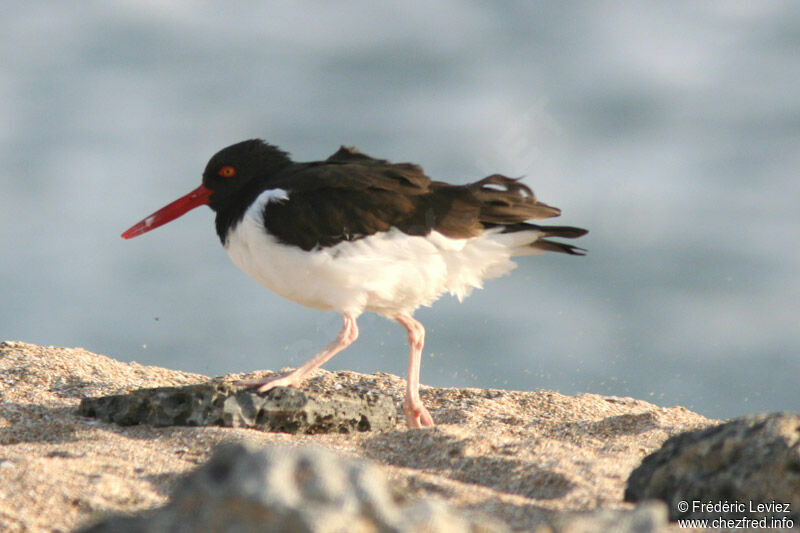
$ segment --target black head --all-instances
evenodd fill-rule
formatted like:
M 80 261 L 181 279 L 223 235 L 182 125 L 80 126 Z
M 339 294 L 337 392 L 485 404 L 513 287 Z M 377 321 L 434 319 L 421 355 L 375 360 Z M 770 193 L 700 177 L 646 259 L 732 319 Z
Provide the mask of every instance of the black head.
M 220 151 L 211 158 L 203 174 L 202 185 L 147 217 L 127 230 L 122 234 L 123 238 L 129 239 L 150 231 L 172 220 L 201 205 L 208 205 L 217 212 L 217 229 L 222 239 L 224 234 L 223 228 L 242 214 L 253 198 L 258 194 L 264 181 L 284 167 L 291 165 L 291 161 L 286 153 L 261 140 L 253 139 L 232 145 Z M 225 212 L 224 216 L 220 217 L 220 212 Z
M 209 205 L 214 209 L 253 184 L 266 178 L 290 164 L 291 160 L 286 153 L 260 139 L 252 139 L 235 144 L 225 148 L 216 153 L 209 161 L 203 174 L 202 185 L 212 192 Z

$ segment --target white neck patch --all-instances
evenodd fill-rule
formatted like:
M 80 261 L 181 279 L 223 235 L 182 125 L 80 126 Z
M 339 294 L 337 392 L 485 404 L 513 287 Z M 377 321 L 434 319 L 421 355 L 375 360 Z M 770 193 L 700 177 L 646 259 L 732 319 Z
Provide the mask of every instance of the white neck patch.
M 278 188 L 267 190 L 261 193 L 258 198 L 256 203 L 259 204 L 264 205 L 271 202 L 277 202 L 284 201 L 289 199 L 289 193 L 283 189 Z

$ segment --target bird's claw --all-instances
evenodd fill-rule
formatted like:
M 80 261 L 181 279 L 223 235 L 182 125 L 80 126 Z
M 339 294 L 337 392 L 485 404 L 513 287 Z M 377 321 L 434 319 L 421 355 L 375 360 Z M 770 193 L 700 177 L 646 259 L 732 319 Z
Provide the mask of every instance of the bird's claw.
M 293 379 L 290 374 L 286 376 L 270 377 L 236 381 L 234 384 L 238 386 L 249 387 L 258 387 L 257 392 L 262 393 L 266 392 L 274 388 L 282 386 L 293 387 L 297 386 L 297 380 Z
M 425 406 L 420 402 L 411 402 L 407 400 L 402 407 L 405 414 L 408 427 L 412 429 L 418 429 L 424 427 L 431 427 L 435 426 L 432 416 Z

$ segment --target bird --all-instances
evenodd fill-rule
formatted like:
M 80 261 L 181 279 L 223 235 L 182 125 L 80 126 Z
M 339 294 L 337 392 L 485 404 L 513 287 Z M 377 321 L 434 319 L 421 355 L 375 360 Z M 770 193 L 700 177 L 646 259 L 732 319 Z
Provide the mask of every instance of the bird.
M 389 318 L 406 328 L 409 347 L 408 374 L 403 410 L 409 429 L 434 426 L 433 418 L 421 400 L 419 375 L 426 328 L 412 316 L 417 308 L 431 305 L 447 292 L 462 300 L 487 279 L 504 275 L 516 266 L 511 257 L 557 252 L 572 255 L 585 255 L 586 250 L 551 238 L 577 239 L 589 231 L 573 226 L 538 225 L 528 221 L 560 216 L 561 210 L 538 201 L 532 190 L 518 179 L 495 174 L 463 186 L 430 179 L 419 165 L 374 158 L 345 145 L 324 161 L 294 162 L 287 152 L 258 138 L 231 145 L 214 154 L 204 169 L 201 186 L 141 220 L 121 235 L 128 240 L 167 223 L 204 204 L 214 210 L 216 233 L 232 262 L 256 281 L 281 296 L 309 308 L 340 313 L 343 325 L 336 338 L 301 366 L 282 376 L 240 381 L 239 385 L 258 388 L 259 394 L 280 386 L 298 387 L 315 370 L 358 338 L 357 318 L 367 311 Z

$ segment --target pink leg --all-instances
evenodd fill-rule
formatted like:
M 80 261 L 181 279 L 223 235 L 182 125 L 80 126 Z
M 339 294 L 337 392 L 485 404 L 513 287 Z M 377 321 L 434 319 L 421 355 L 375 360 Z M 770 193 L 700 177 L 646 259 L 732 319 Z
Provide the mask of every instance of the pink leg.
M 417 428 L 434 425 L 432 417 L 421 401 L 419 393 L 419 378 L 421 358 L 425 334 L 424 326 L 409 315 L 401 314 L 392 318 L 407 329 L 410 349 L 408 369 L 407 392 L 403 408 L 409 428 Z
M 235 384 L 245 386 L 259 386 L 258 392 L 264 392 L 279 386 L 297 386 L 314 370 L 318 368 L 336 354 L 348 346 L 358 338 L 358 329 L 355 316 L 343 314 L 343 326 L 336 339 L 301 366 L 285 376 L 239 381 Z

